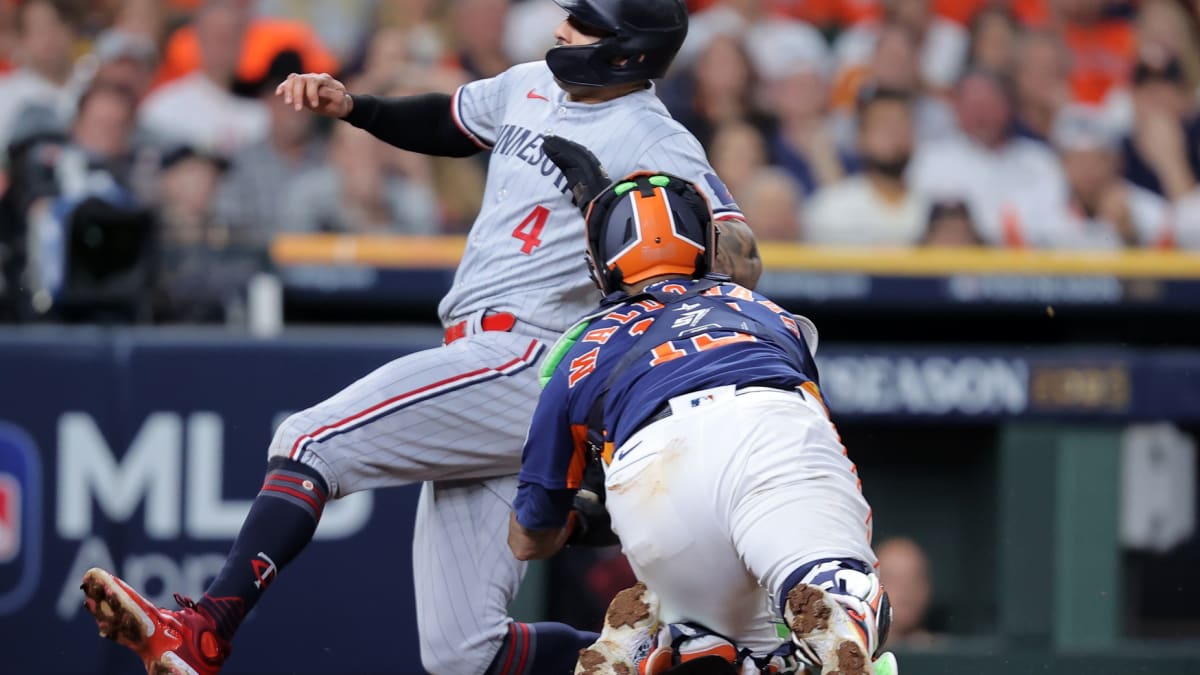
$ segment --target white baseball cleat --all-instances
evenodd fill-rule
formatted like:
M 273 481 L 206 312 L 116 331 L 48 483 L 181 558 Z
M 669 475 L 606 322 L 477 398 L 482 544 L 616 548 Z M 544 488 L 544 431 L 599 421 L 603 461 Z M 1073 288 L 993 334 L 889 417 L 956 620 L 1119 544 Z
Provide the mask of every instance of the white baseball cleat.
M 812 663 L 821 666 L 822 675 L 896 675 L 898 671 L 894 655 L 884 652 L 873 660 L 873 656 L 879 646 L 879 633 L 876 613 L 879 609 L 878 601 L 873 603 L 850 594 L 833 593 L 817 586 L 800 583 L 789 592 L 785 608 L 785 618 L 801 656 Z
M 619 592 L 610 603 L 599 639 L 589 647 L 581 651 L 575 671 L 575 675 L 632 675 L 655 643 L 655 638 L 659 627 L 658 616 L 659 604 L 657 596 L 639 582 L 632 587 Z

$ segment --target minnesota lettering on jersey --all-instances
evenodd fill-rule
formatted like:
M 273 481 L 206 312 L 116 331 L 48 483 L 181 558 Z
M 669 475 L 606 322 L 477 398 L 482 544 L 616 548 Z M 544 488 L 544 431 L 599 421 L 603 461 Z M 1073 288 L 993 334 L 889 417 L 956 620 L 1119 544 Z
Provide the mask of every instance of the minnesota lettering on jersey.
M 540 170 L 543 176 L 548 177 L 557 174 L 554 184 L 563 194 L 569 193 L 565 176 L 545 153 L 542 147 L 544 135 L 515 124 L 505 124 L 500 127 L 493 149 L 493 155 L 513 156 Z
M 699 142 L 672 118 L 652 87 L 596 105 L 570 101 L 544 62 L 517 65 L 499 76 L 465 84 L 455 95 L 451 110 L 464 134 L 492 150 L 484 197 L 451 289 L 439 307 L 439 317 L 452 324 L 480 311 L 511 312 L 527 325 L 543 327 L 550 333 L 564 332 L 577 317 L 592 311 L 597 296 L 581 259 L 585 243 L 583 219 L 571 200 L 566 178 L 544 154 L 543 137 L 553 134 L 582 144 L 595 154 L 612 176 L 623 176 L 637 170 L 668 172 L 696 183 L 720 216 L 741 215 L 727 196 L 715 193 L 715 174 Z

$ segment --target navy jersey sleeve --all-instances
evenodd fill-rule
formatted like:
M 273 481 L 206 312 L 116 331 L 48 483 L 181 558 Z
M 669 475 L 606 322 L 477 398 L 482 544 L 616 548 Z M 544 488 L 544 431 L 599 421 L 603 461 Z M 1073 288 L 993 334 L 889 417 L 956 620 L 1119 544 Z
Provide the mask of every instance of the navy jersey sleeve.
M 518 493 L 513 505 L 519 523 L 530 529 L 548 529 L 563 526 L 566 522 L 574 494 L 581 485 L 587 458 L 586 450 L 587 416 L 590 400 L 582 390 L 572 391 L 580 372 L 578 366 L 580 359 L 591 360 L 594 370 L 594 356 L 575 354 L 580 350 L 573 350 L 556 370 L 544 389 L 536 407 L 523 450 Z

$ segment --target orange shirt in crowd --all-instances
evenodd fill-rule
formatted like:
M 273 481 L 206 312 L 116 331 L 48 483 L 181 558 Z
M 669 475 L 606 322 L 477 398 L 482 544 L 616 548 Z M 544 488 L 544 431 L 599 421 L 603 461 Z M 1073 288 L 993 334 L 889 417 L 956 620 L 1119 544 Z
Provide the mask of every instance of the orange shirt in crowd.
M 882 17 L 882 7 L 879 0 L 766 0 L 767 10 L 776 15 L 802 20 L 820 26 L 850 26 L 865 21 Z
M 324 47 L 315 33 L 302 22 L 269 18 L 260 18 L 252 21 L 245 36 L 237 73 L 239 80 L 250 82 L 256 81 L 265 75 L 272 61 L 281 51 L 292 50 L 298 52 L 307 71 L 336 73 L 339 66 L 336 58 Z M 168 40 L 158 78 L 159 84 L 184 76 L 200 68 L 201 58 L 199 46 L 194 28 L 190 26 L 184 26 L 174 32 Z
M 1136 54 L 1136 36 L 1133 28 L 1128 22 L 1115 20 L 1101 22 L 1090 26 L 1066 25 L 1063 32 L 1065 41 L 1072 54 L 1071 85 L 1075 101 L 1087 104 L 1100 104 L 1112 87 L 1127 84 Z
M 968 27 L 978 13 L 990 5 L 996 5 L 993 0 L 933 0 L 933 9 L 938 15 L 957 22 Z M 1049 9 L 1047 0 L 1013 0 L 1008 3 L 1007 9 L 1023 24 L 1029 26 L 1043 26 L 1049 19 Z

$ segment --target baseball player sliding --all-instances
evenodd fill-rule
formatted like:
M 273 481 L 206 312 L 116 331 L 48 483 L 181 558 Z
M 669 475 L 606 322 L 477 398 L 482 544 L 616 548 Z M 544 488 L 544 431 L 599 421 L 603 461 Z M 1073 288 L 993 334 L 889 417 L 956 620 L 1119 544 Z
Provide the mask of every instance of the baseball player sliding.
M 716 237 L 708 201 L 694 183 L 666 173 L 641 171 L 621 179 L 590 200 L 598 180 L 583 176 L 580 197 L 586 208 L 588 258 L 594 279 L 606 296 L 600 310 L 568 332 L 542 370 L 552 373 L 534 414 L 525 447 L 508 541 L 521 560 L 551 556 L 579 525 L 571 507 L 593 455 L 603 462 L 607 511 L 627 557 L 643 587 L 623 594 L 610 608 L 601 638 L 582 654 L 576 674 L 697 672 L 704 656 L 713 672 L 750 673 L 787 671 L 792 654 L 776 629 L 782 620 L 800 658 L 830 674 L 895 673 L 894 657 L 881 653 L 891 609 L 874 569 L 876 560 L 870 545 L 872 516 L 857 475 L 822 402 L 813 357 L 817 334 L 812 324 L 712 270 Z M 552 137 L 544 142 L 547 153 L 573 175 L 585 175 L 587 150 Z
M 197 602 L 176 595 L 180 609 L 157 608 L 107 570 L 91 569 L 82 581 L 86 604 L 104 635 L 132 649 L 153 673 L 216 674 L 228 657 L 236 630 L 276 577 L 309 544 L 326 502 L 361 490 L 423 482 L 414 535 L 414 569 L 422 665 L 438 675 L 464 675 L 568 672 L 594 635 L 554 623 L 517 624 L 505 615 L 526 567 L 508 551 L 505 535 L 524 437 L 539 391 L 536 367 L 551 341 L 594 305 L 594 291 L 582 264 L 583 220 L 569 198 L 566 179 L 540 147 L 551 133 L 584 143 L 617 173 L 653 168 L 683 175 L 702 187 L 725 231 L 720 259 L 746 284 L 753 285 L 761 268 L 740 211 L 711 168 L 698 141 L 668 115 L 649 81 L 664 74 L 688 32 L 684 0 L 556 0 L 567 12 L 545 61 L 516 66 L 496 77 L 467 84 L 451 96 L 435 94 L 389 99 L 353 95 L 328 74 L 291 75 L 276 92 L 296 108 L 344 120 L 397 147 L 426 154 L 461 157 L 491 150 L 484 199 L 452 287 L 438 309 L 446 330 L 445 345 L 390 362 L 323 402 L 288 418 L 278 429 L 269 449 L 267 475 L 218 577 Z

